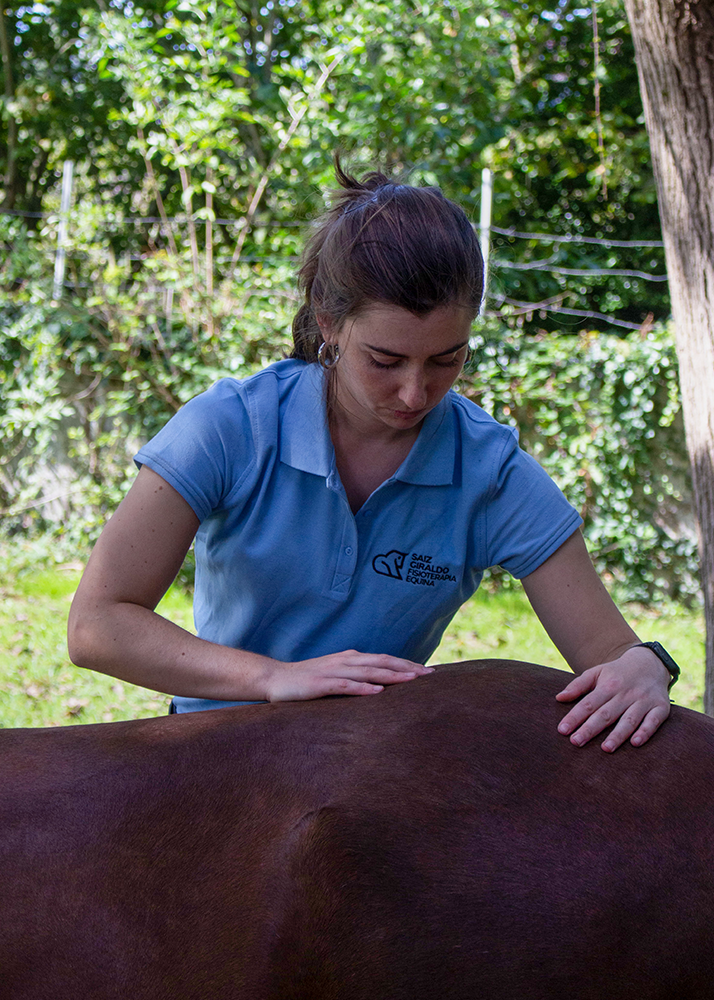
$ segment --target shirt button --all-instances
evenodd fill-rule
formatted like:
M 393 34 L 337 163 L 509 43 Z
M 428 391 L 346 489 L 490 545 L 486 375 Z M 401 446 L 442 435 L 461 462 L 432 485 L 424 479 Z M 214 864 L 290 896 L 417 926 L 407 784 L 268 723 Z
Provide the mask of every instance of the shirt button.
M 353 549 L 350 545 L 345 548 L 345 554 L 349 556 L 353 554 Z
M 373 514 L 372 513 L 371 509 L 367 509 L 363 511 L 363 515 L 366 516 L 370 516 Z

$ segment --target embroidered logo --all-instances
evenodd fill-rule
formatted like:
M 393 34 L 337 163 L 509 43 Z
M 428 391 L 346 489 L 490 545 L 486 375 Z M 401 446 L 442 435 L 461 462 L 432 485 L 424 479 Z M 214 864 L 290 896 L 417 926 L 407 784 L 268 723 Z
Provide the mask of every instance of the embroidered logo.
M 434 586 L 439 582 L 456 582 L 456 578 L 448 566 L 438 565 L 431 555 L 416 553 L 407 554 L 397 550 L 390 550 L 389 552 L 375 556 L 372 562 L 373 568 L 377 573 L 418 586 Z M 406 578 L 402 573 L 406 561 Z
M 373 568 L 378 574 L 383 575 L 401 580 L 403 579 L 401 571 L 407 554 L 396 550 L 390 550 L 388 553 L 375 556 L 372 562 Z

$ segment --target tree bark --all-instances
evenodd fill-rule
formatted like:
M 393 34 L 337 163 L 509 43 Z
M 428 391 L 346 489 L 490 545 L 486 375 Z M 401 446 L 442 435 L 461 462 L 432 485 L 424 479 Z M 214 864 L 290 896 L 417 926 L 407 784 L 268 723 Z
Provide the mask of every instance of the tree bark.
M 714 0 L 624 0 L 634 42 L 659 203 L 672 302 L 687 444 L 692 470 L 694 504 L 699 540 L 700 568 L 706 621 L 706 670 L 704 712 L 714 716 Z
M 7 126 L 6 166 L 3 181 L 4 194 L 1 208 L 8 210 L 14 207 L 16 195 L 16 184 L 17 174 L 16 167 L 18 123 L 13 113 L 8 110 L 6 114 Z M 8 33 L 4 6 L 0 6 L 0 54 L 2 61 L 4 84 L 4 96 L 6 108 L 14 99 L 15 93 L 14 88 L 11 41 Z

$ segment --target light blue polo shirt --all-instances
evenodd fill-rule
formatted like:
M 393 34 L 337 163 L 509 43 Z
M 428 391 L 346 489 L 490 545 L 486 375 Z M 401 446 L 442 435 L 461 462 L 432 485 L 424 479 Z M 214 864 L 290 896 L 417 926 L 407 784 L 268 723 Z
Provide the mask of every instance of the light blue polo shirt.
M 485 568 L 500 565 L 518 579 L 531 573 L 577 529 L 582 520 L 541 467 L 518 447 L 516 431 L 497 423 L 476 405 L 452 391 L 427 415 L 415 444 L 398 470 L 353 515 L 339 477 L 326 417 L 324 374 L 319 365 L 286 359 L 242 380 L 224 379 L 188 403 L 136 457 L 136 464 L 149 466 L 186 498 L 201 522 L 196 538 L 195 627 L 200 638 L 292 662 L 352 648 L 426 663 L 458 608 L 476 591 Z M 203 699 L 174 698 L 178 712 L 234 704 Z

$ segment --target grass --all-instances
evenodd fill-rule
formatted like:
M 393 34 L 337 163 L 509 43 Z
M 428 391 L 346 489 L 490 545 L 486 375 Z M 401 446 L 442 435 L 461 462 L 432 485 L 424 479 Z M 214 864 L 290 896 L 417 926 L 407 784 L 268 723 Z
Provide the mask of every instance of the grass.
M 77 561 L 59 562 L 56 553 L 4 546 L 0 559 L 0 727 L 37 727 L 121 720 L 165 714 L 169 697 L 71 665 L 66 648 L 66 622 L 71 599 L 81 576 L 81 565 Z M 445 662 L 476 658 L 520 659 L 568 669 L 532 611 L 522 591 L 515 589 L 492 593 L 480 590 L 458 613 L 430 662 Z M 704 628 L 702 611 L 669 604 L 656 607 L 628 606 L 622 610 L 642 639 L 657 639 L 667 647 L 682 666 L 682 678 L 674 690 L 676 703 L 701 711 L 704 674 Z M 173 587 L 159 606 L 160 612 L 183 627 L 192 629 L 191 602 L 185 591 Z
M 17 588 L 10 591 L 5 583 L 0 589 L 0 727 L 37 727 L 85 722 L 107 722 L 163 714 L 168 710 L 169 697 L 112 678 L 76 667 L 69 660 L 66 647 L 66 623 L 72 596 L 81 575 L 74 567 L 61 568 L 24 577 Z M 163 612 L 181 625 L 191 625 L 190 601 L 182 592 L 169 593 L 163 604 Z
M 565 670 L 569 668 L 552 643 L 531 608 L 522 590 L 515 589 L 491 593 L 481 590 L 462 608 L 452 622 L 431 662 L 446 662 L 475 658 L 510 658 L 530 661 Z M 703 612 L 699 607 L 688 609 L 673 602 L 650 607 L 634 604 L 620 606 L 623 614 L 642 640 L 658 640 L 669 650 L 682 669 L 681 677 L 672 692 L 675 703 L 698 711 L 702 710 L 705 657 Z

